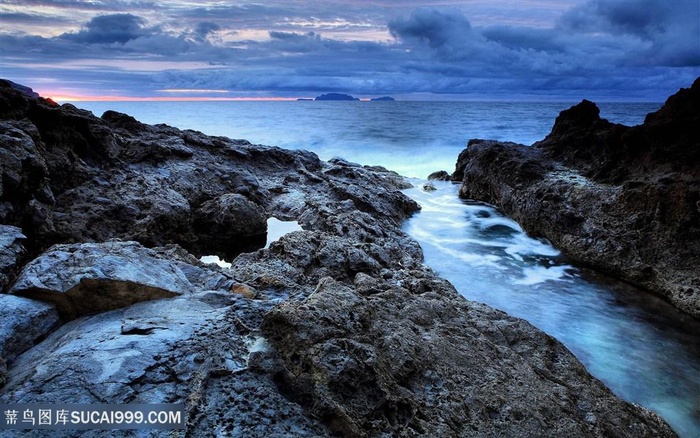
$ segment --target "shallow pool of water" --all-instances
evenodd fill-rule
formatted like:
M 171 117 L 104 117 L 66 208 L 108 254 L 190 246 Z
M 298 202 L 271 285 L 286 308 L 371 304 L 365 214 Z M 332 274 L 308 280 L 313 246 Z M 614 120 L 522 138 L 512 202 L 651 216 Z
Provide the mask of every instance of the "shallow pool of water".
M 422 211 L 407 221 L 404 230 L 419 241 L 424 251 L 426 263 L 454 285 L 466 298 L 484 303 L 526 320 L 564 343 L 581 361 L 591 373 L 602 381 L 618 396 L 653 410 L 665 418 L 681 437 L 700 437 L 700 322 L 678 311 L 664 301 L 627 284 L 576 266 L 545 240 L 528 237 L 519 225 L 489 205 L 461 200 L 457 195 L 458 186 L 450 183 L 433 182 L 437 191 L 427 192 L 420 189 L 424 181 L 417 181 L 406 193 L 422 205 Z

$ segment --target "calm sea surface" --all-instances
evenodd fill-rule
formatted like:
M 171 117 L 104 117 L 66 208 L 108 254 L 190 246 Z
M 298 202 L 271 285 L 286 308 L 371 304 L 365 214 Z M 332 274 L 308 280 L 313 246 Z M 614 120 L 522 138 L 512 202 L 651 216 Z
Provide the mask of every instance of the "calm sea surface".
M 380 165 L 413 178 L 417 188 L 406 191 L 424 207 L 403 228 L 423 245 L 427 264 L 453 283 L 466 298 L 486 303 L 528 321 L 563 342 L 584 364 L 588 370 L 623 398 L 647 407 L 661 414 L 682 437 L 700 437 L 700 323 L 676 311 L 664 302 L 629 286 L 581 268 L 567 260 L 546 241 L 527 236 L 517 224 L 490 206 L 458 199 L 456 185 L 438 182 L 436 192 L 424 192 L 418 188 L 428 174 L 439 169 L 453 172 L 457 156 L 470 138 L 497 139 L 529 144 L 541 139 L 549 132 L 558 113 L 572 103 L 378 102 L 81 102 L 76 105 L 99 115 L 109 109 L 125 112 L 148 124 L 165 123 L 176 127 L 292 149 L 306 149 L 316 152 L 323 160 L 338 156 L 363 164 Z M 659 103 L 646 104 L 600 103 L 601 116 L 615 123 L 631 125 L 642 123 L 646 114 L 661 107 Z

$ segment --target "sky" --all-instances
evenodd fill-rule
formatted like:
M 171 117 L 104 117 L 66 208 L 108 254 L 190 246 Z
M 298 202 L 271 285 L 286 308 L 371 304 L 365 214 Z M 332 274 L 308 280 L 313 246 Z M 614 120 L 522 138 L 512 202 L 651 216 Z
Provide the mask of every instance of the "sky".
M 170 99 L 307 98 L 334 91 L 364 98 L 388 95 L 403 100 L 531 100 L 662 101 L 682 87 L 688 87 L 700 74 L 700 0 L 435 0 L 377 1 L 343 0 L 308 1 L 296 0 L 249 1 L 89 0 L 2 0 L 0 7 L 0 77 L 24 84 L 53 99 Z

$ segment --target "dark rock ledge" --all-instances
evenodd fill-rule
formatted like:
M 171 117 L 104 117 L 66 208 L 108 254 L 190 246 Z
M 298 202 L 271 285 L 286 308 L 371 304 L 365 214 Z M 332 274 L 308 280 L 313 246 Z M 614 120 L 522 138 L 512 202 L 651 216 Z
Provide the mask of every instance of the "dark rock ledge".
M 546 237 L 573 259 L 661 295 L 678 308 L 696 317 L 700 317 L 700 78 L 691 87 L 671 96 L 659 111 L 649 114 L 642 125 L 631 127 L 611 123 L 600 118 L 597 106 L 586 100 L 558 115 L 550 135 L 530 147 L 508 143 L 472 139 L 460 155 L 453 178 L 462 182 L 460 196 L 493 203 L 521 224 L 528 233 Z
M 0 224 L 0 263 L 4 292 L 0 297 L 0 403 L 186 403 L 188 436 L 578 436 L 669 437 L 675 434 L 656 414 L 618 399 L 586 370 L 560 343 L 521 320 L 462 298 L 452 286 L 422 264 L 422 249 L 398 227 L 418 206 L 399 191 L 407 186 L 401 177 L 384 169 L 364 167 L 340 160 L 322 162 L 312 153 L 268 147 L 168 127 L 143 125 L 127 115 L 108 112 L 101 119 L 77 108 L 38 99 L 0 82 Z M 288 234 L 266 249 L 257 249 L 269 215 L 298 220 L 305 230 Z M 231 270 L 201 263 L 195 256 L 214 253 L 232 258 Z M 68 431 L 63 436 L 103 436 L 97 431 Z M 146 436 L 171 436 L 170 432 L 149 431 Z

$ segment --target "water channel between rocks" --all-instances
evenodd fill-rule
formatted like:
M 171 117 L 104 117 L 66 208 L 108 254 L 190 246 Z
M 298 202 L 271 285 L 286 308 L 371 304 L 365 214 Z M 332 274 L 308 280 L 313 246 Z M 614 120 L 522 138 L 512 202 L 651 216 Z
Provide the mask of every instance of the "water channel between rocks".
M 546 241 L 527 236 L 517 224 L 490 205 L 458 199 L 458 186 L 447 182 L 432 182 L 437 190 L 430 192 L 421 190 L 424 181 L 414 181 L 415 188 L 405 191 L 422 206 L 422 210 L 404 225 L 404 230 L 421 244 L 427 264 L 449 281 L 468 299 L 481 302 L 528 321 L 565 344 L 581 361 L 591 373 L 602 381 L 618 396 L 656 411 L 683 437 L 700 437 L 700 323 L 675 309 L 660 299 L 624 283 L 576 266 Z

